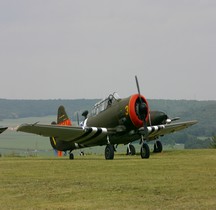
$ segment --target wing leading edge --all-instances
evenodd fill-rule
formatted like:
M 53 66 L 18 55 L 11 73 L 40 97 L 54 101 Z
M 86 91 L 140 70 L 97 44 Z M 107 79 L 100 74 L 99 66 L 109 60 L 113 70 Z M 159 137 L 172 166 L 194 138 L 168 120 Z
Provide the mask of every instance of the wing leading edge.
M 182 130 L 191 126 L 197 123 L 199 121 L 193 120 L 195 121 L 189 121 L 174 123 L 161 125 L 155 126 L 148 126 L 148 138 L 151 140 L 158 138 L 160 136 L 161 136 L 178 131 Z

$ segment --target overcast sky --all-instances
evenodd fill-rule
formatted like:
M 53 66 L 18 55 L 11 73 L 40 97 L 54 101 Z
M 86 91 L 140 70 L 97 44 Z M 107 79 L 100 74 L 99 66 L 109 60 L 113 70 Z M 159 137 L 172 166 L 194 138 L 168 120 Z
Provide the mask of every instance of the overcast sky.
M 137 92 L 134 76 L 138 75 L 141 93 L 150 99 L 181 99 L 216 100 L 216 0 L 210 0 L 88 0 L 0 0 L 0 73 L 1 78 L 0 87 L 0 98 L 13 99 L 52 99 L 105 98 L 109 93 L 116 92 L 123 98 Z

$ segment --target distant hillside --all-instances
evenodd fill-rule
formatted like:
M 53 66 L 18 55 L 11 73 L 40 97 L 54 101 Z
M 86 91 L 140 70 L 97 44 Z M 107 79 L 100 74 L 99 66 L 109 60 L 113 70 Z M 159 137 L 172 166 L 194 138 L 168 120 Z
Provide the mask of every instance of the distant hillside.
M 69 116 L 73 118 L 75 112 L 81 112 L 85 110 L 90 110 L 93 105 L 100 100 L 98 99 L 87 99 L 65 100 L 60 100 L 62 99 L 54 100 L 14 100 L 0 99 L 0 120 L 7 119 L 14 119 L 28 117 L 38 117 L 51 115 L 55 115 L 57 114 L 57 110 L 60 105 L 64 105 L 67 111 Z
M 216 136 L 216 101 L 210 101 L 176 100 L 148 100 L 151 110 L 158 110 L 166 112 L 170 118 L 175 117 L 179 117 L 183 120 L 191 120 L 195 119 L 200 122 L 196 125 L 192 127 L 181 132 L 170 135 L 164 137 L 171 143 L 173 137 L 177 143 L 185 143 L 185 142 L 201 136 L 207 137 Z M 36 117 L 52 115 L 56 115 L 58 107 L 61 105 L 65 106 L 69 116 L 74 120 L 76 120 L 75 112 L 79 112 L 80 114 L 85 110 L 90 110 L 93 105 L 101 99 L 87 99 L 65 100 L 57 99 L 59 100 L 12 100 L 0 99 L 0 120 L 5 119 L 13 119 L 27 117 Z M 194 148 L 195 146 L 193 142 Z
M 175 117 L 177 116 L 181 118 L 181 120 L 189 120 L 194 119 L 199 121 L 198 125 L 194 126 L 190 129 L 193 135 L 195 132 L 197 136 L 209 136 L 216 135 L 216 101 L 205 101 L 183 100 L 149 100 L 149 105 L 150 103 L 151 110 L 160 110 L 166 112 L 170 118 Z

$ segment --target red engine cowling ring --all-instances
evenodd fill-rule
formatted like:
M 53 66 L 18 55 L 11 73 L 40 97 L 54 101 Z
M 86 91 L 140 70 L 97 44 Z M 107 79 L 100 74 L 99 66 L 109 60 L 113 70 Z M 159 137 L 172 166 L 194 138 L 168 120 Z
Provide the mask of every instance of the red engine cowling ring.
M 143 126 L 143 121 L 139 119 L 139 118 L 136 112 L 136 103 L 139 98 L 139 94 L 135 94 L 131 96 L 129 103 L 129 115 L 131 120 L 135 127 L 139 128 Z M 147 114 L 145 120 L 146 121 L 148 120 L 149 114 L 149 106 L 147 101 L 145 97 L 141 95 L 141 99 L 143 100 L 147 107 Z

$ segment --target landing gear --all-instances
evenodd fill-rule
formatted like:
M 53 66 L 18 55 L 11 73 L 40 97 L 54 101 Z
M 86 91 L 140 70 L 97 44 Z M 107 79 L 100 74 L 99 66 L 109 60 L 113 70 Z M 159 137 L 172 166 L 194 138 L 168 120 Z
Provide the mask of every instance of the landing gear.
M 163 149 L 162 143 L 160 141 L 156 141 L 154 144 L 154 148 L 153 152 L 156 153 L 161 153 Z
M 129 155 L 133 155 L 132 156 L 136 154 L 136 152 L 135 147 L 131 144 L 129 143 L 127 147 L 127 153 L 125 154 Z
M 74 155 L 71 151 L 69 154 L 69 159 L 72 160 L 74 159 Z
M 108 143 L 105 149 L 105 159 L 110 160 L 114 159 L 114 149 L 113 145 L 109 144 Z
M 141 145 L 141 152 L 140 150 L 141 158 L 143 159 L 146 158 L 144 159 L 148 159 L 150 155 L 150 151 L 149 147 L 147 143 L 143 142 Z

